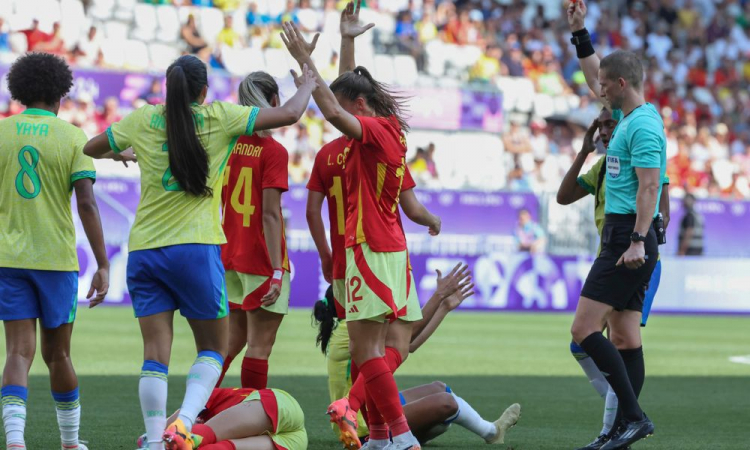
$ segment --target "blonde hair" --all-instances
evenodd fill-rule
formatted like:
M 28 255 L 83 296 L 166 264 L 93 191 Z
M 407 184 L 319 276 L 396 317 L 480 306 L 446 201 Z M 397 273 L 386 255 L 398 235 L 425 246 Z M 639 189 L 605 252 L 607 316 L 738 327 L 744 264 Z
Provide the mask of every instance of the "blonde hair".
M 260 108 L 272 108 L 271 103 L 274 97 L 279 95 L 279 88 L 274 78 L 265 72 L 259 71 L 250 74 L 240 83 L 238 95 L 240 104 L 244 106 L 254 106 Z M 264 130 L 254 133 L 261 137 L 266 137 L 272 134 L 271 130 Z

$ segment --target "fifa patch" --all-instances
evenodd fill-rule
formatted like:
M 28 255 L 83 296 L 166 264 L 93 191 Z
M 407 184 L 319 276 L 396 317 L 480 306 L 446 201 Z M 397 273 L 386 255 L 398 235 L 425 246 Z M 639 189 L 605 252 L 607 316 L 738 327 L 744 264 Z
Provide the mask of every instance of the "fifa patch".
M 607 170 L 610 177 L 614 179 L 619 177 L 621 165 L 620 164 L 620 160 L 618 156 L 606 156 Z

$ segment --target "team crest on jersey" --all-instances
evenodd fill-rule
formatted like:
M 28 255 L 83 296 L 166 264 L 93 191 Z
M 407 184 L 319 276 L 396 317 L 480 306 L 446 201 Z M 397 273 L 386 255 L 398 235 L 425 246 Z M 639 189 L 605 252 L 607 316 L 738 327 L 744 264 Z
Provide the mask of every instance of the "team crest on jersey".
M 621 163 L 620 165 L 620 160 L 618 156 L 607 156 L 606 159 L 607 167 L 607 171 L 610 177 L 614 179 L 619 177 L 620 173 Z

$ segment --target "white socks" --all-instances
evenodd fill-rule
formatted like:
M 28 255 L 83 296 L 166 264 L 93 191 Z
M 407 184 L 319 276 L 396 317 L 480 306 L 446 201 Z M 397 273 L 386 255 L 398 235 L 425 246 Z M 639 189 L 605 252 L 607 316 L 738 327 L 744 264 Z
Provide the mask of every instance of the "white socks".
M 139 395 L 144 422 L 146 429 L 147 441 L 149 450 L 164 450 L 162 438 L 166 427 L 167 419 L 166 408 L 167 404 L 168 382 L 167 384 L 168 367 L 161 363 L 151 360 L 146 360 L 143 365 L 139 385 Z
M 79 390 L 76 388 L 69 392 L 63 393 L 51 392 L 56 406 L 57 419 L 61 437 L 62 446 L 66 449 L 78 449 L 79 439 L 79 433 L 81 414 L 81 409 L 79 397 Z
M 459 410 L 458 411 L 454 418 L 449 419 L 449 423 L 454 423 L 463 427 L 476 434 L 484 439 L 490 438 L 496 434 L 495 425 L 491 422 L 485 420 L 464 400 L 451 391 L 451 393 L 458 405 Z
M 28 393 L 28 389 L 22 386 L 8 385 L 1 388 L 2 406 L 2 415 L 6 439 L 6 448 L 9 450 L 26 450 L 24 436 L 25 425 L 26 419 L 26 404 Z
M 195 361 L 189 372 L 187 379 L 187 386 L 185 396 L 180 410 L 179 417 L 185 425 L 188 431 L 190 431 L 197 417 L 203 410 L 221 374 L 223 365 L 223 357 L 218 353 L 211 351 L 200 351 Z
M 617 414 L 618 404 L 618 400 L 617 396 L 614 392 L 611 387 L 609 387 L 606 396 L 604 413 L 603 418 L 603 426 L 602 430 L 600 434 L 605 434 L 609 433 L 612 429 Z

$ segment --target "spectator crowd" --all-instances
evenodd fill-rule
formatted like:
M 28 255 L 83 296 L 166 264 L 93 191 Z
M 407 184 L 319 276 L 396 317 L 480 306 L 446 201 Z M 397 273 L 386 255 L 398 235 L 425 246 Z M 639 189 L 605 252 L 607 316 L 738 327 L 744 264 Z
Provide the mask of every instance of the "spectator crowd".
M 402 55 L 412 57 L 421 81 L 456 82 L 478 89 L 502 91 L 504 80 L 522 78 L 531 81 L 535 93 L 556 97 L 575 97 L 575 106 L 566 116 L 540 117 L 536 111 L 507 111 L 508 123 L 496 141 L 502 167 L 497 169 L 504 188 L 521 191 L 554 191 L 579 148 L 588 119 L 599 106 L 588 90 L 572 46 L 561 0 L 364 0 L 362 18 L 376 23 L 370 43 L 375 54 Z M 590 0 L 586 24 L 600 56 L 620 48 L 638 52 L 645 64 L 645 91 L 647 100 L 658 106 L 663 116 L 668 138 L 669 174 L 673 188 L 701 196 L 750 199 L 750 0 Z M 344 0 L 150 0 L 145 3 L 175 7 L 181 11 L 172 45 L 181 52 L 197 54 L 217 72 L 232 65 L 240 50 L 274 51 L 284 49 L 278 33 L 281 21 L 294 21 L 304 32 L 335 36 Z M 126 23 L 132 38 L 142 25 L 137 18 L 100 18 L 101 0 L 85 0 L 81 3 L 87 19 L 86 26 L 74 31 L 64 29 L 65 22 L 42 23 L 34 18 L 20 21 L 13 6 L 0 8 L 0 61 L 10 62 L 8 55 L 29 50 L 59 54 L 78 67 L 111 67 L 101 46 L 116 28 L 110 22 Z M 336 133 L 311 109 L 303 122 L 275 135 L 290 151 L 290 176 L 293 182 L 305 181 L 316 150 Z M 409 165 L 417 178 L 436 188 L 451 176 L 447 153 L 460 150 L 441 145 L 439 136 L 411 148 Z M 97 109 L 91 98 L 81 97 L 64 101 L 60 116 L 77 124 L 93 135 L 136 104 L 123 105 L 110 98 Z M 337 75 L 336 39 L 331 39 L 320 68 L 329 81 Z M 156 83 L 138 101 L 161 102 L 161 87 Z M 220 21 L 207 35 L 205 8 L 216 10 Z M 19 107 L 12 102 L 1 107 L 5 115 L 18 112 Z M 7 0 L 8 4 L 19 5 L 21 0 Z

